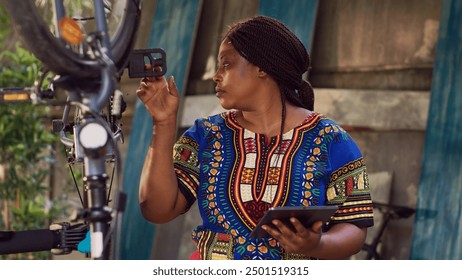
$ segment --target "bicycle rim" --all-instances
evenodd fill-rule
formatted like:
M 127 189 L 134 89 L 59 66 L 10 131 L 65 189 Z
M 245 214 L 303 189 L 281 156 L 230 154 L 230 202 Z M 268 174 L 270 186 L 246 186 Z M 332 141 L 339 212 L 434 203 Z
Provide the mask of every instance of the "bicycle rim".
M 69 75 L 81 78 L 99 77 L 101 67 L 100 63 L 85 46 L 86 38 L 94 33 L 93 2 L 88 0 L 62 0 L 66 11 L 66 16 L 74 18 L 77 23 L 81 28 L 83 35 L 83 41 L 77 45 L 70 44 L 57 37 L 58 31 L 53 26 L 52 20 L 55 12 L 53 5 L 54 0 L 1 0 L 9 12 L 16 27 L 27 47 L 49 70 L 60 75 Z M 126 67 L 129 54 L 133 46 L 139 21 L 141 8 L 141 0 L 112 0 L 107 2 L 111 9 L 107 9 L 108 33 L 110 37 L 112 58 L 120 75 Z

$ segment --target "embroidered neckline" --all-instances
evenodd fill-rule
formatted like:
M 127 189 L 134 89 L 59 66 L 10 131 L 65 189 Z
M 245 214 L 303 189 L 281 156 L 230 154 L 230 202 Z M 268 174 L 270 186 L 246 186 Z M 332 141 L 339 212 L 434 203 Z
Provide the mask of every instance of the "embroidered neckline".
M 250 133 L 260 137 L 261 136 L 268 137 L 262 133 L 258 133 L 244 127 L 237 121 L 237 115 L 238 111 L 229 111 L 227 112 L 226 113 L 226 119 L 231 120 L 230 122 L 232 125 L 245 131 L 248 133 Z M 292 134 L 295 130 L 302 127 L 308 123 L 310 123 L 316 116 L 320 115 L 319 113 L 315 112 L 310 112 L 301 123 L 283 134 L 283 140 L 287 136 Z M 280 136 L 279 134 L 269 138 L 271 142 L 278 139 Z

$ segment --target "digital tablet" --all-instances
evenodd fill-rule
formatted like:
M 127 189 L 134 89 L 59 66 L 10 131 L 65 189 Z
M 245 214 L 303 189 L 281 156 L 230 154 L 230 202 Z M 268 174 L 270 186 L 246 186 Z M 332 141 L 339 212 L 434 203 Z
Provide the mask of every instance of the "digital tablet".
M 258 223 L 254 230 L 251 232 L 250 237 L 253 238 L 265 238 L 270 236 L 266 231 L 262 229 L 262 226 L 266 224 L 272 224 L 272 220 L 277 219 L 285 223 L 289 227 L 293 228 L 293 226 L 289 219 L 293 217 L 297 218 L 305 227 L 309 227 L 315 222 L 320 220 L 324 223 L 328 222 L 330 219 L 338 209 L 338 206 L 311 206 L 307 207 L 301 206 L 287 206 L 283 207 L 274 207 L 270 208 Z

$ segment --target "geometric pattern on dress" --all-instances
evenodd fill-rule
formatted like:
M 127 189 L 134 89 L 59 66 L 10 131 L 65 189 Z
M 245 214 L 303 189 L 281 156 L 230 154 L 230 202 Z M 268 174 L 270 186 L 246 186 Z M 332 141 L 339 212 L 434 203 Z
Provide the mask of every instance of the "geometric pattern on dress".
M 201 182 L 199 198 L 201 211 L 207 210 L 205 214 L 204 225 L 196 228 L 193 235 L 202 258 L 207 259 L 231 258 L 248 259 L 284 259 L 299 258 L 294 255 L 285 253 L 274 239 L 248 239 L 248 233 L 268 207 L 273 206 L 309 204 L 314 205 L 336 202 L 335 198 L 331 202 L 327 198 L 327 182 L 318 179 L 325 178 L 328 146 L 327 142 L 336 141 L 344 142 L 337 135 L 344 135 L 340 127 L 316 113 L 310 114 L 302 125 L 283 135 L 282 144 L 279 136 L 271 139 L 268 145 L 260 135 L 244 129 L 237 122 L 233 111 L 220 115 L 221 120 L 214 117 L 203 121 L 207 128 L 203 136 L 196 137 L 196 141 L 206 141 L 207 150 L 200 153 L 200 163 L 208 167 L 201 170 L 201 174 L 207 178 L 207 182 Z M 335 215 L 339 222 L 345 220 L 350 222 L 352 217 L 347 217 L 350 209 L 370 207 L 371 203 L 362 206 L 357 204 L 368 200 L 369 189 L 351 188 L 355 183 L 357 186 L 366 185 L 367 175 L 360 175 L 361 171 L 355 176 L 351 176 L 342 183 L 338 182 L 335 192 L 350 191 L 350 196 L 340 210 L 345 216 Z M 224 236 L 212 226 L 218 226 L 223 228 L 228 237 Z M 227 175 L 226 180 L 220 179 L 221 174 Z M 366 217 L 363 221 L 370 221 L 372 217 Z M 362 218 L 357 215 L 355 222 Z M 295 169 L 295 173 L 288 172 Z

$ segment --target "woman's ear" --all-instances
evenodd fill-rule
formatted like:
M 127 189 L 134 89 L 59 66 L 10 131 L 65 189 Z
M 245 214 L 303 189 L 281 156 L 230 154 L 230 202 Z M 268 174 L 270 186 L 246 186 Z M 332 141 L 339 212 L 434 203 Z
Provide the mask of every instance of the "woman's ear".
M 262 78 L 267 76 L 267 73 L 260 68 L 258 70 L 258 77 Z

